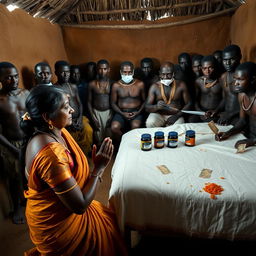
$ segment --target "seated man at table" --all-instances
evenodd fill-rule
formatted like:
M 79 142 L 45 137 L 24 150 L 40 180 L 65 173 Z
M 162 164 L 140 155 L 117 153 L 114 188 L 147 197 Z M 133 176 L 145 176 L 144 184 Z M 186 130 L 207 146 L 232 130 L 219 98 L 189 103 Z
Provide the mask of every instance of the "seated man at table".
M 112 108 L 115 113 L 111 125 L 111 129 L 113 136 L 113 140 L 116 145 L 118 145 L 120 141 L 122 135 L 126 130 L 142 127 L 143 121 L 143 117 L 142 112 L 144 108 L 145 102 L 145 92 L 144 83 L 141 81 L 133 78 L 134 70 L 134 66 L 130 61 L 126 61 L 121 64 L 120 73 L 122 78 L 117 82 L 113 84 L 111 92 L 111 104 Z
M 255 77 L 256 71 L 256 64 L 252 62 L 246 62 L 239 65 L 236 69 L 234 76 L 234 82 L 235 90 L 238 94 L 238 98 L 240 106 L 240 117 L 237 123 L 229 130 L 225 132 L 219 132 L 216 136 L 216 140 L 220 141 L 224 140 L 228 138 L 232 135 L 236 134 L 244 130 L 247 139 L 240 140 L 236 142 L 235 146 L 237 149 L 240 144 L 245 144 L 245 147 L 248 147 L 256 145 L 256 85 L 255 81 L 256 75 Z
M 184 123 L 183 113 L 178 110 L 186 110 L 190 109 L 191 103 L 191 99 L 186 85 L 183 81 L 174 79 L 174 66 L 171 62 L 166 62 L 161 65 L 160 69 L 159 74 L 160 81 L 153 84 L 150 88 L 145 107 L 146 111 L 150 113 L 146 121 L 146 128 L 157 127 L 163 127 L 171 125 L 175 123 Z

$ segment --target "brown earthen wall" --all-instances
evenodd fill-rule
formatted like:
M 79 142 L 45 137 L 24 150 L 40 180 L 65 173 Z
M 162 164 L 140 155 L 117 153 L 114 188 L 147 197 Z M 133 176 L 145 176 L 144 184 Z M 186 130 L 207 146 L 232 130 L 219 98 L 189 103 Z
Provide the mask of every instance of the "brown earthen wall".
M 231 38 L 231 42 L 240 46 L 243 56 L 242 61 L 251 61 L 256 62 L 256 6 L 256 0 L 247 0 L 245 4 L 239 7 L 239 8 L 233 16 L 231 21 L 230 32 Z
M 23 87 L 30 88 L 34 81 L 33 76 L 33 69 L 35 64 L 42 61 L 48 62 L 53 69 L 56 60 L 63 59 L 67 59 L 60 27 L 57 25 L 53 25 L 45 19 L 38 18 L 34 18 L 21 9 L 17 9 L 10 13 L 1 3 L 0 5 L 0 29 L 1 33 L 0 42 L 0 61 L 7 61 L 13 63 L 18 69 L 20 73 L 20 86 Z
M 63 27 L 63 35 L 66 51 L 70 62 L 74 64 L 79 64 L 90 61 L 97 61 L 102 58 L 109 60 L 114 70 L 115 75 L 118 75 L 119 65 L 122 61 L 127 60 L 133 61 L 135 65 L 139 65 L 139 60 L 145 57 L 151 57 L 156 59 L 160 62 L 168 60 L 177 63 L 177 57 L 181 52 L 196 53 L 207 55 L 218 49 L 223 49 L 226 45 L 230 43 L 230 38 L 229 33 L 231 16 L 225 16 L 191 24 L 165 28 L 155 29 L 133 30 L 124 30 L 118 29 L 112 30 Z

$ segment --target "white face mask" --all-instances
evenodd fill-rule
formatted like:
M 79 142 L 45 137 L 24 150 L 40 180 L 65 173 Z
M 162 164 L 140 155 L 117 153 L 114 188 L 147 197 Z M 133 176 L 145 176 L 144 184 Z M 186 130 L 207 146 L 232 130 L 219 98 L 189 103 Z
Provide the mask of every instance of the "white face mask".
M 174 80 L 174 78 L 170 79 L 161 79 L 160 82 L 166 86 L 169 86 Z
M 128 84 L 129 83 L 133 80 L 133 75 L 122 75 L 121 73 L 121 77 L 122 81 Z

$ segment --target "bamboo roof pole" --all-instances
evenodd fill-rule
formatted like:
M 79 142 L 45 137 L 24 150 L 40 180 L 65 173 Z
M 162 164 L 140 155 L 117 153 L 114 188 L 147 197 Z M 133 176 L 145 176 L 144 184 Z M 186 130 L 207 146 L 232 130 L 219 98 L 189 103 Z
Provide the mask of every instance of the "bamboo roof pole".
M 197 22 L 206 20 L 231 13 L 235 11 L 237 9 L 236 7 L 234 8 L 227 9 L 222 11 L 209 14 L 200 16 L 201 17 L 195 17 L 185 20 L 181 21 L 164 23 L 150 24 L 146 24 L 126 25 L 102 25 L 82 24 L 59 24 L 66 27 L 68 27 L 87 28 L 88 29 L 151 29 L 164 28 L 173 26 L 177 26 L 189 24 Z

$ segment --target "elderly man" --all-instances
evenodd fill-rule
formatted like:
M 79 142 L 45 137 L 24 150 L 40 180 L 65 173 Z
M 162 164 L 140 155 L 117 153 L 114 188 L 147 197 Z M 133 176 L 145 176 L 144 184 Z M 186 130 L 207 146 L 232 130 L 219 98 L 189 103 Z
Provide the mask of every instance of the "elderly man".
M 146 127 L 162 127 L 171 125 L 175 123 L 184 123 L 183 113 L 178 110 L 188 110 L 191 106 L 191 100 L 186 84 L 182 81 L 174 79 L 174 66 L 171 62 L 166 62 L 161 65 L 160 69 L 159 74 L 160 81 L 153 84 L 150 88 L 145 107 L 146 111 L 150 113 L 146 121 Z

